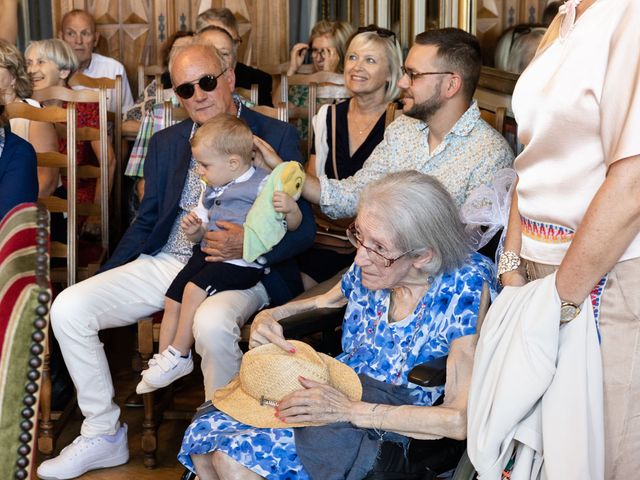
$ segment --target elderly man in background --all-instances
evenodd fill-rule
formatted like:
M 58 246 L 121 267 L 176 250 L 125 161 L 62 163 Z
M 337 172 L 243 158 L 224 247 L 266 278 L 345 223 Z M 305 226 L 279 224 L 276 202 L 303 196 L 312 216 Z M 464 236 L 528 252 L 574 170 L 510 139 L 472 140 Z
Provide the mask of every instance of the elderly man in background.
M 240 62 L 235 63 L 236 86 L 245 89 L 250 90 L 253 83 L 258 85 L 258 104 L 261 105 L 273 106 L 272 99 L 272 76 L 263 71 L 244 64 Z M 224 29 L 232 36 L 236 55 L 238 46 L 241 44 L 242 40 L 239 33 L 239 29 L 237 20 L 229 8 L 211 8 L 198 15 L 196 26 L 197 32 L 200 32 L 208 26 L 212 25 L 220 27 Z
M 99 41 L 99 34 L 96 30 L 95 18 L 86 11 L 79 9 L 75 9 L 68 12 L 63 16 L 58 37 L 71 46 L 79 61 L 79 71 L 88 77 L 97 78 L 103 77 L 115 79 L 117 75 L 121 75 L 123 88 L 122 105 L 122 111 L 126 110 L 134 104 L 126 72 L 123 65 L 115 59 L 98 54 L 93 51 Z M 115 94 L 110 90 L 107 96 L 107 106 L 109 111 L 115 111 Z
M 214 47 L 193 44 L 182 48 L 171 58 L 169 68 L 174 88 L 190 118 L 152 136 L 144 168 L 146 187 L 139 214 L 100 273 L 63 291 L 53 303 L 51 313 L 52 325 L 77 391 L 78 404 L 85 418 L 80 436 L 57 457 L 41 463 L 37 474 L 42 478 L 71 479 L 93 469 L 116 466 L 127 462 L 129 457 L 126 426 L 119 423 L 120 410 L 113 400 L 114 390 L 104 349 L 98 337 L 99 330 L 133 324 L 140 318 L 162 309 L 167 288 L 191 255 L 192 247 L 180 227 L 181 219 L 197 204 L 202 187 L 191 151 L 190 139 L 198 126 L 221 112 L 237 115 L 247 123 L 255 135 L 260 137 L 288 160 L 299 160 L 298 139 L 293 126 L 255 113 L 232 98 L 235 80 L 234 74 Z M 201 357 L 207 398 L 237 373 L 242 354 L 238 346 L 240 329 L 251 314 L 268 304 L 278 305 L 287 301 L 303 290 L 294 257 L 311 246 L 315 235 L 315 226 L 310 206 L 302 199 L 299 203 L 304 217 L 301 226 L 294 232 L 289 232 L 278 246 L 257 261 L 270 270 L 259 284 L 248 290 L 223 292 L 208 298 L 199 308 L 194 319 L 195 348 Z M 242 257 L 243 226 L 225 222 L 217 222 L 221 230 L 204 235 L 209 247 L 203 249 L 211 262 Z
M 365 185 L 390 172 L 405 170 L 416 170 L 436 177 L 448 190 L 458 207 L 463 204 L 471 191 L 482 184 L 489 184 L 496 170 L 511 166 L 514 156 L 506 140 L 480 117 L 480 112 L 473 96 L 480 74 L 481 60 L 480 45 L 473 35 L 455 28 L 429 30 L 418 35 L 408 54 L 398 86 L 404 91 L 404 115 L 392 122 L 386 130 L 384 139 L 376 148 L 360 170 L 349 178 L 338 180 L 322 175 L 318 178 L 308 178 L 304 185 L 303 196 L 312 203 L 319 204 L 325 214 L 334 218 L 350 217 L 355 215 L 360 193 Z M 257 143 L 267 165 L 273 167 L 280 161 L 263 141 Z

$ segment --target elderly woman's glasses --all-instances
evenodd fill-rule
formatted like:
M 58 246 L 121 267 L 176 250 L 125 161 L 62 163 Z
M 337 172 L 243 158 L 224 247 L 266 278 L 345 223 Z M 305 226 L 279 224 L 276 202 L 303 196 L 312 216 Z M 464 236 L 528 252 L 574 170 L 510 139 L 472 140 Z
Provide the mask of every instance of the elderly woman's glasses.
M 395 42 L 396 35 L 393 31 L 373 25 L 369 25 L 367 26 L 358 28 L 356 34 L 368 32 L 375 32 L 379 36 L 383 38 L 392 38 Z
M 374 249 L 364 244 L 354 222 L 347 228 L 346 233 L 348 239 L 353 246 L 357 248 L 363 247 L 367 252 L 369 259 L 374 263 L 388 268 L 395 262 L 404 256 L 413 251 L 413 249 L 403 253 L 395 258 L 389 258 L 378 252 Z
M 436 75 L 451 74 L 455 73 L 450 71 L 436 72 L 415 72 L 403 66 L 401 68 L 402 74 L 408 76 L 411 84 L 413 84 L 414 80 L 415 79 L 423 76 Z
M 189 99 L 195 94 L 195 87 L 196 83 L 204 92 L 212 92 L 217 86 L 217 79 L 226 72 L 225 68 L 220 74 L 216 76 L 209 74 L 191 82 L 184 83 L 174 88 L 177 95 L 184 99 Z

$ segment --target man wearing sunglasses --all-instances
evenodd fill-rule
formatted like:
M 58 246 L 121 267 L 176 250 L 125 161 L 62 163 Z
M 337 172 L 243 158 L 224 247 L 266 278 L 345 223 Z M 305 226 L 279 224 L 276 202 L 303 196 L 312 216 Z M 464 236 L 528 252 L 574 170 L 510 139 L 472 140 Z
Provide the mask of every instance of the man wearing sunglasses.
M 405 170 L 415 170 L 435 176 L 447 189 L 459 207 L 463 204 L 471 191 L 481 185 L 490 183 L 496 170 L 511 166 L 514 157 L 511 149 L 503 137 L 482 119 L 473 95 L 480 76 L 481 58 L 479 43 L 473 35 L 455 28 L 434 29 L 419 34 L 406 59 L 398 85 L 403 91 L 403 115 L 390 124 L 385 131 L 384 140 L 378 144 L 361 169 L 349 178 L 339 180 L 329 179 L 324 175 L 306 180 L 302 195 L 312 203 L 319 204 L 323 212 L 334 219 L 355 216 L 360 193 L 365 185 L 390 172 Z M 265 146 L 260 149 L 266 163 L 273 167 L 281 161 Z
M 169 68 L 175 91 L 190 118 L 155 134 L 151 139 L 145 162 L 145 194 L 137 217 L 100 273 L 63 291 L 52 305 L 51 316 L 53 328 L 77 390 L 78 405 L 85 417 L 79 437 L 57 457 L 42 463 L 38 471 L 40 478 L 72 479 L 90 470 L 124 464 L 128 459 L 126 426 L 119 423 L 119 409 L 112 400 L 114 391 L 104 350 L 97 337 L 101 329 L 133 324 L 139 319 L 162 309 L 164 296 L 169 284 L 191 255 L 192 246 L 184 237 L 179 225 L 181 220 L 197 203 L 202 187 L 191 152 L 190 139 L 198 125 L 223 112 L 237 115 L 246 122 L 254 134 L 273 147 L 283 159 L 300 161 L 298 136 L 293 126 L 261 115 L 235 102 L 232 96 L 235 79 L 233 70 L 226 67 L 220 54 L 210 46 L 192 44 L 180 50 L 170 59 Z M 311 246 L 315 235 L 315 224 L 309 204 L 303 200 L 298 203 L 303 213 L 303 222 L 296 231 L 288 233 L 280 244 L 258 261 L 267 266 L 262 282 L 248 290 L 223 292 L 208 298 L 199 308 L 194 319 L 195 348 L 202 358 L 206 397 L 211 399 L 215 389 L 226 384 L 238 371 L 241 355 L 238 343 L 241 327 L 251 314 L 270 303 L 275 305 L 284 303 L 303 290 L 294 257 Z M 243 229 L 241 225 L 219 222 L 220 231 L 205 234 L 210 248 L 202 248 L 213 262 L 242 257 Z

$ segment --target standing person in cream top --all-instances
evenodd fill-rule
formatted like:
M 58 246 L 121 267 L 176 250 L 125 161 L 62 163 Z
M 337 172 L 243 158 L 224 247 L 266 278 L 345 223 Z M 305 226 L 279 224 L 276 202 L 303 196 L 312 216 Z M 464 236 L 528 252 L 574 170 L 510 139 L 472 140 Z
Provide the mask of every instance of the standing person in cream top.
M 593 308 L 599 332 L 604 373 L 605 435 L 605 479 L 636 478 L 640 465 L 640 337 L 640 121 L 640 28 L 640 3 L 636 0 L 568 0 L 551 25 L 537 55 L 521 76 L 513 95 L 513 107 L 519 127 L 520 141 L 527 146 L 514 163 L 519 179 L 513 202 L 504 253 L 499 262 L 498 273 L 505 285 L 517 286 L 557 270 L 556 287 L 562 303 L 561 318 L 570 322 L 585 299 L 591 299 L 582 307 Z

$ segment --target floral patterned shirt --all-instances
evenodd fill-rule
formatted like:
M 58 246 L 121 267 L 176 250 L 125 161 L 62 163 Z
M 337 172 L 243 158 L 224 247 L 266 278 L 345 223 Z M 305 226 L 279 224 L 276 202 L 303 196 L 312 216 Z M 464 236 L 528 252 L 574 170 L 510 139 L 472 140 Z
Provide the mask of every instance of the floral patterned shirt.
M 376 148 L 360 170 L 351 177 L 341 180 L 328 179 L 325 175 L 320 177 L 321 191 L 320 205 L 323 212 L 334 219 L 355 216 L 360 192 L 369 183 L 390 172 L 406 170 L 415 170 L 432 175 L 443 183 L 459 207 L 463 204 L 471 191 L 481 185 L 490 183 L 494 173 L 498 170 L 512 165 L 514 156 L 506 140 L 494 129 L 482 119 L 475 100 L 434 151 L 430 153 L 428 141 L 429 129 L 424 122 L 404 115 L 395 120 L 386 129 L 384 139 Z
M 180 226 L 183 218 L 198 205 L 199 199 L 204 189 L 204 184 L 197 172 L 197 164 L 192 154 L 186 179 L 179 203 L 179 212 L 173 225 L 167 241 L 161 251 L 167 253 L 175 257 L 182 262 L 186 264 L 192 253 L 193 243 L 188 239 Z M 190 140 L 197 129 L 198 125 L 194 123 L 190 136 Z
M 389 322 L 388 317 L 390 290 L 371 291 L 362 285 L 361 269 L 354 264 L 342 278 L 342 290 L 348 302 L 343 325 L 342 345 L 344 353 L 336 358 L 354 369 L 359 374 L 363 374 L 380 381 L 404 385 L 414 389 L 415 404 L 430 405 L 442 395 L 445 386 L 426 388 L 408 382 L 408 374 L 414 366 L 448 354 L 452 343 L 456 338 L 476 333 L 476 324 L 484 281 L 488 283 L 493 297 L 495 290 L 493 264 L 489 259 L 474 252 L 463 266 L 453 272 L 438 275 L 411 315 L 397 322 Z

